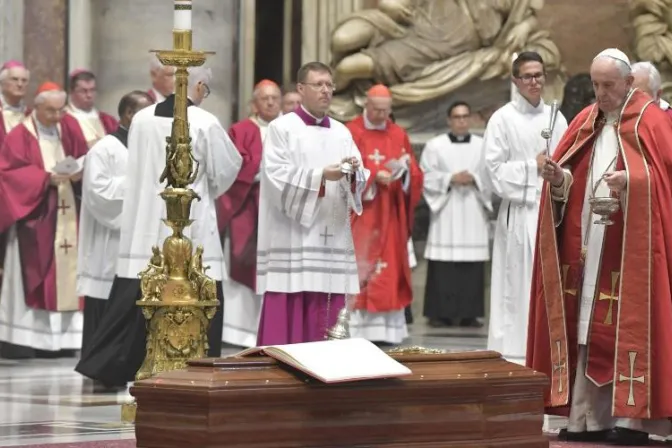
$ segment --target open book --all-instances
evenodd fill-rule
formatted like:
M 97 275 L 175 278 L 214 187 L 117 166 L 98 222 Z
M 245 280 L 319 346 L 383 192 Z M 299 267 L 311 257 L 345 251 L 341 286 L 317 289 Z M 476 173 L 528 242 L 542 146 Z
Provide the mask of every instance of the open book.
M 325 383 L 334 383 L 405 376 L 412 373 L 410 369 L 393 359 L 370 341 L 358 338 L 351 339 L 321 341 L 284 345 L 256 347 L 237 353 L 234 357 L 242 357 L 254 355 L 266 355 L 295 368 Z

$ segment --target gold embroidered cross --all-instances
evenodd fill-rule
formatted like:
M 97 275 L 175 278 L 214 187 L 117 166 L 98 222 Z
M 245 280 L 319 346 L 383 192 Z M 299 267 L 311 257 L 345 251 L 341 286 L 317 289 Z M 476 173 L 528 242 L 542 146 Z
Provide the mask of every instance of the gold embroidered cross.
M 577 295 L 577 290 L 575 289 L 567 289 L 567 282 L 568 274 L 570 267 L 569 265 L 563 265 L 562 270 L 562 278 L 563 288 L 566 288 L 562 291 L 566 294 L 569 294 L 575 296 Z
M 634 389 L 634 382 L 637 382 L 641 384 L 645 384 L 645 379 L 644 375 L 636 377 L 634 375 L 637 352 L 635 351 L 628 351 L 629 361 L 629 365 L 630 375 L 629 377 L 619 373 L 619 384 L 625 381 L 629 381 L 629 393 L 627 402 L 627 406 L 635 406 Z
M 563 393 L 564 388 L 563 387 L 563 371 L 566 371 L 567 369 L 566 361 L 563 361 L 561 349 L 561 341 L 557 339 L 556 343 L 558 363 L 553 365 L 553 372 L 559 372 L 559 380 L 558 393 Z
M 619 297 L 615 294 L 620 274 L 619 272 L 612 272 L 611 277 L 611 294 L 600 293 L 598 301 L 609 300 L 609 305 L 606 317 L 603 323 L 607 325 L 613 325 L 613 306 L 614 302 L 618 301 Z

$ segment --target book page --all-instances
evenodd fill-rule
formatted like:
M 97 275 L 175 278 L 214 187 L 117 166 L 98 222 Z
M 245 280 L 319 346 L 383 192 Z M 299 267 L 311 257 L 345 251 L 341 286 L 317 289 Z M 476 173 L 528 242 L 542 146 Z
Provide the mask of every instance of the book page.
M 411 370 L 389 356 L 374 344 L 367 340 L 359 338 L 335 340 L 312 342 L 268 347 L 264 350 L 267 354 L 327 383 L 397 377 L 412 374 Z

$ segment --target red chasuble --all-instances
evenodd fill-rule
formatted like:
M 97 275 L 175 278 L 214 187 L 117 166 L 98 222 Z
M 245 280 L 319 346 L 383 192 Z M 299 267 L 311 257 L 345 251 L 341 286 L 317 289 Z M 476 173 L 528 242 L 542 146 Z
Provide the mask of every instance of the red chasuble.
M 84 144 L 90 148 L 99 140 L 106 135 L 115 131 L 118 127 L 118 121 L 113 117 L 103 112 L 99 112 L 99 118 L 102 125 L 102 130 L 96 128 L 87 122 L 82 124 L 70 111 L 69 107 L 66 106 L 66 111 L 61 120 L 61 126 L 64 135 L 70 135 L 70 138 Z
M 356 300 L 355 308 L 371 312 L 384 312 L 402 310 L 412 302 L 411 274 L 407 246 L 414 220 L 414 210 L 422 195 L 423 175 L 416 161 L 406 132 L 401 127 L 388 120 L 385 131 L 365 129 L 364 117 L 360 116 L 347 125 L 360 152 L 365 167 L 371 171 L 366 189 L 370 189 L 379 170 L 385 169 L 385 165 L 388 161 L 401 158 L 405 154 L 410 155 L 410 186 L 407 194 L 402 189 L 402 180 L 397 180 L 386 186 L 376 184 L 376 192 L 373 200 L 363 202 L 363 211 L 361 216 L 354 216 L 352 230 L 362 289 Z
M 6 248 L 6 232 L 0 231 L 0 288 L 2 284 L 4 263 Z M 8 126 L 12 123 L 7 123 L 4 118 L 4 114 L 0 106 L 0 148 L 1 148 L 5 138 L 9 131 L 11 131 Z M 31 111 L 27 108 L 25 112 L 25 116 L 29 115 Z
M 219 230 L 223 238 L 227 229 L 230 240 L 230 261 L 229 259 L 230 277 L 235 281 L 245 285 L 251 289 L 256 291 L 256 262 L 257 232 L 259 201 L 259 183 L 254 181 L 255 176 L 259 171 L 262 154 L 262 140 L 259 126 L 254 120 L 248 118 L 233 125 L 229 131 L 229 135 L 239 151 L 243 159 L 243 164 L 235 182 L 229 190 L 217 200 Z
M 76 223 L 78 204 L 73 190 L 76 185 L 65 184 L 57 188 L 50 185 L 50 175 L 45 169 L 45 160 L 37 137 L 33 120 L 28 120 L 16 127 L 8 134 L 0 151 L 0 206 L 3 211 L 0 215 L 0 232 L 4 232 L 15 223 L 19 244 L 26 304 L 30 307 L 52 311 L 63 311 L 81 309 L 76 292 L 67 287 L 70 282 L 61 281 L 62 277 L 70 274 L 74 279 L 76 267 Z M 80 142 L 74 141 L 65 133 L 60 133 L 63 154 L 78 158 L 86 153 L 88 148 Z M 68 234 L 70 238 L 58 239 Z
M 672 217 L 672 153 L 669 149 L 672 133 L 668 117 L 642 92 L 635 90 L 628 98 L 617 126 L 619 142 L 618 170 L 626 170 L 628 178 L 627 190 L 623 193 L 626 208 L 612 215 L 613 224 L 606 229 L 587 343 L 587 377 L 598 385 L 614 384 L 613 413 L 615 417 L 652 419 L 672 417 Z M 592 150 L 604 122 L 603 115 L 595 104 L 585 109 L 573 120 L 558 146 L 553 159 L 565 168 L 571 168 L 573 181 L 564 213 L 552 203 L 548 183 L 543 188 L 533 274 L 528 333 L 527 365 L 551 377 L 551 384 L 545 399 L 548 414 L 568 415 L 574 376 L 576 372 L 578 344 L 578 320 L 582 281 L 582 259 L 581 216 Z M 556 228 L 554 217 L 560 221 Z

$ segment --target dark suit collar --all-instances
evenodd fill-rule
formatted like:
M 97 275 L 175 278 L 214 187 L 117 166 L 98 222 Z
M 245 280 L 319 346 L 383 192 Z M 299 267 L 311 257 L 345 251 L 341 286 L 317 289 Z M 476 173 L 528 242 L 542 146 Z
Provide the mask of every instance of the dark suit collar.
M 157 104 L 155 110 L 155 116 L 160 117 L 171 118 L 175 117 L 174 116 L 175 94 L 171 94 L 162 102 Z M 194 104 L 191 99 L 188 99 L 188 107 L 193 106 Z

